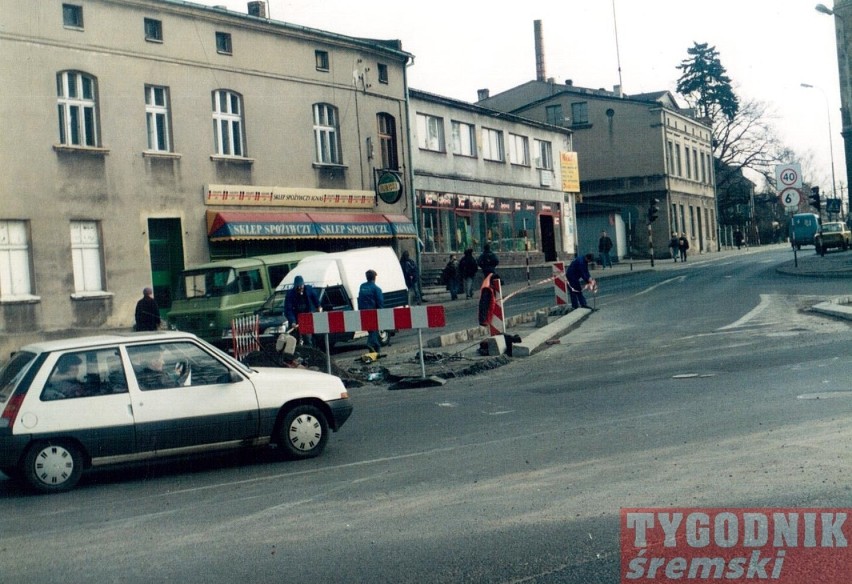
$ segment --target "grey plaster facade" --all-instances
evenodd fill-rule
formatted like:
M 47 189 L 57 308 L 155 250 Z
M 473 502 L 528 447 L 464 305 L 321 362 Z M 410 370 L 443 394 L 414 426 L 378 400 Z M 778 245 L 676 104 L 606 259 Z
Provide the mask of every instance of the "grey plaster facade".
M 0 135 L 0 329 L 0 355 L 32 339 L 113 329 L 131 329 L 135 302 L 159 270 L 174 276 L 181 267 L 221 257 L 313 249 L 330 250 L 377 243 L 413 247 L 414 238 L 373 240 L 267 237 L 210 239 L 210 217 L 220 211 L 252 213 L 283 212 L 412 216 L 407 143 L 406 68 L 411 59 L 398 42 L 352 38 L 221 9 L 168 0 L 0 0 L 0 78 L 0 114 L 5 130 Z M 234 192 L 285 189 L 326 199 L 322 205 L 243 200 L 215 201 L 209 198 L 210 185 L 223 185 Z M 397 170 L 405 196 L 390 204 L 374 196 L 377 168 Z M 336 117 L 318 131 L 314 106 L 325 103 Z M 331 145 L 317 147 L 317 133 L 331 128 Z M 350 196 L 361 204 L 329 203 L 329 195 Z M 161 299 L 168 291 L 168 282 L 160 284 Z M 379 116 L 392 127 L 379 127 Z M 386 146 L 393 143 L 390 163 Z

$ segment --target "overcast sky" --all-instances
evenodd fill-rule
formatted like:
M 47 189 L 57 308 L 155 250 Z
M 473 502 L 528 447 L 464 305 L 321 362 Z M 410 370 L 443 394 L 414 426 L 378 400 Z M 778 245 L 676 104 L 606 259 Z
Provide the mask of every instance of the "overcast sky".
M 624 93 L 629 94 L 675 89 L 680 72 L 677 68 L 694 42 L 714 44 L 740 98 L 769 102 L 778 117 L 774 123 L 783 142 L 800 154 L 805 180 L 822 186 L 823 192 L 831 192 L 830 136 L 833 144 L 835 173 L 838 183 L 846 187 L 843 142 L 840 136 L 840 99 L 833 17 L 816 12 L 814 0 L 539 0 L 527 0 L 508 4 L 482 0 L 271 0 L 267 3 L 270 18 L 350 36 L 401 40 L 403 49 L 416 57 L 408 75 L 411 87 L 473 103 L 480 88 L 488 88 L 492 95 L 536 78 L 533 21 L 542 20 L 547 76 L 561 83 L 570 78 L 577 86 L 610 89 L 619 83 L 619 59 Z M 246 13 L 247 0 L 195 0 L 206 5 L 224 5 L 233 10 Z M 819 89 L 803 89 L 800 84 L 808 83 Z M 823 0 L 830 8 L 833 0 Z

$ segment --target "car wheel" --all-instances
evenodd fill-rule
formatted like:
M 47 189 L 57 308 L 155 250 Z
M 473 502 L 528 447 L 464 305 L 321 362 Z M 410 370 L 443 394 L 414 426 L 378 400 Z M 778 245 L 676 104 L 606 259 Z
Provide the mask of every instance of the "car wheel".
M 289 458 L 303 459 L 318 456 L 323 450 L 328 439 L 329 427 L 325 416 L 317 407 L 310 405 L 301 405 L 292 409 L 285 414 L 278 432 L 277 443 L 285 452 Z
M 32 446 L 28 451 L 22 463 L 21 471 L 25 480 L 36 490 L 43 493 L 50 493 L 66 491 L 72 489 L 78 482 L 82 474 L 83 466 L 83 458 L 78 447 L 71 443 L 61 442 L 39 442 Z

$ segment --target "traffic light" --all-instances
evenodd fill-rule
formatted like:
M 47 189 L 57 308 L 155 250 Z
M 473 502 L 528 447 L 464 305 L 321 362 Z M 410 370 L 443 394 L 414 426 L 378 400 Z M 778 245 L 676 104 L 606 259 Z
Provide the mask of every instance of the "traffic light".
M 652 223 L 658 219 L 659 213 L 659 206 L 658 208 L 659 199 L 656 198 L 652 199 L 650 205 L 648 209 L 648 222 Z
M 811 189 L 811 194 L 809 200 L 810 205 L 814 207 L 818 210 L 820 210 L 820 197 L 819 186 L 812 186 Z

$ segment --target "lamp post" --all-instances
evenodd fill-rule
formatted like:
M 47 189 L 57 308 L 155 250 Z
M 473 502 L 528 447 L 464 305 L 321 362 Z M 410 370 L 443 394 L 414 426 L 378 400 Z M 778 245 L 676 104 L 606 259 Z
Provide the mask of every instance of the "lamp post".
M 833 143 L 830 117 L 830 109 L 827 96 L 821 88 L 805 83 L 800 83 L 801 87 L 805 88 L 816 89 L 822 93 L 826 106 L 828 129 L 829 138 L 830 156 L 832 179 L 832 199 L 837 197 L 833 149 Z M 817 9 L 819 10 L 819 6 L 824 6 L 820 4 Z

